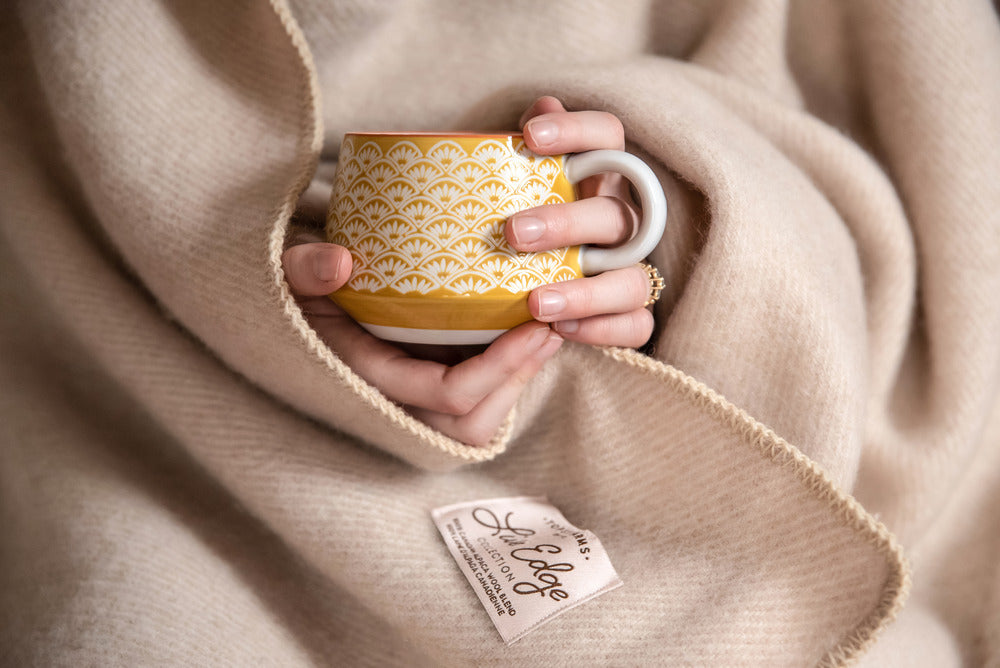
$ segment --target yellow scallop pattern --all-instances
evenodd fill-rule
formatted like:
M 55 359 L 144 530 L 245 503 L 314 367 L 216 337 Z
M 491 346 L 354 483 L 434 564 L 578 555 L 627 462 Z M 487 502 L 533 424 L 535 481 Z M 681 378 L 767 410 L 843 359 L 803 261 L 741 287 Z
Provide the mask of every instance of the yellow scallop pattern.
M 347 135 L 342 146 L 326 233 L 330 241 L 350 248 L 355 266 L 346 290 L 361 294 L 422 297 L 523 295 L 537 286 L 580 277 L 576 248 L 537 253 L 518 253 L 508 246 L 503 232 L 506 219 L 517 211 L 540 205 L 572 201 L 575 193 L 563 174 L 562 157 L 541 157 L 529 151 L 519 137 L 407 137 Z

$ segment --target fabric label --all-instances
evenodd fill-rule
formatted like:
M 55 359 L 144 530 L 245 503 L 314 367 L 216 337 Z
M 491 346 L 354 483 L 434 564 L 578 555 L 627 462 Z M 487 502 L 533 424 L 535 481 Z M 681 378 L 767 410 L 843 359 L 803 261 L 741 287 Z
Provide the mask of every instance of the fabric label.
M 592 532 L 573 527 L 545 497 L 515 497 L 461 503 L 432 510 L 432 517 L 454 559 L 476 593 L 506 644 L 515 642 L 539 626 L 566 611 L 617 587 L 622 584 L 598 538 Z

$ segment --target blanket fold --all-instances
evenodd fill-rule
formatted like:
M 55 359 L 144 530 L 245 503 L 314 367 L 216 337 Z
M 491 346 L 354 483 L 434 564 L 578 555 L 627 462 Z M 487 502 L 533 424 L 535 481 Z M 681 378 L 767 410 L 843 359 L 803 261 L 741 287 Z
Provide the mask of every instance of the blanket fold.
M 1000 575 L 993 510 L 1000 487 L 1000 151 L 1000 21 L 987 1 L 920 9 L 909 3 L 579 3 L 329 2 L 23 3 L 2 21 L 0 96 L 0 289 L 5 311 L 0 325 L 0 661 L 6 665 L 846 665 L 979 665 L 1000 659 Z M 357 376 L 308 325 L 282 276 L 280 261 L 296 205 L 320 165 L 313 195 L 330 175 L 344 131 L 361 129 L 513 129 L 522 110 L 539 94 L 555 94 L 571 109 L 605 109 L 622 119 L 630 145 L 658 174 L 671 204 L 666 235 L 650 258 L 667 278 L 651 354 L 568 344 L 530 384 L 490 447 L 475 449 L 431 430 Z M 510 647 L 502 644 L 429 520 L 431 508 L 476 498 L 546 494 L 571 522 L 598 534 L 625 585 L 561 616 Z

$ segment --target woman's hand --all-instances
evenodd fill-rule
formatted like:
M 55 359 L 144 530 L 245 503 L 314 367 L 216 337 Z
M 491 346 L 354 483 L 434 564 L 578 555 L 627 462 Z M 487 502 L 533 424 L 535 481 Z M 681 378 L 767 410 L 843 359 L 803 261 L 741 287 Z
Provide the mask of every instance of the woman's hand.
M 526 385 L 567 338 L 586 343 L 638 347 L 646 342 L 654 329 L 652 315 L 643 305 L 650 291 L 646 272 L 637 266 L 580 279 L 539 287 L 529 296 L 529 308 L 536 321 L 523 324 L 502 335 L 487 348 L 424 347 L 414 356 L 415 347 L 396 346 L 371 336 L 326 296 L 346 283 L 351 273 L 351 256 L 346 249 L 320 240 L 301 240 L 283 253 L 283 265 L 290 288 L 312 327 L 355 372 L 419 419 L 447 435 L 471 445 L 485 445 L 492 439 Z M 638 215 L 626 181 L 618 174 L 601 174 L 580 183 L 581 201 L 545 206 L 517 213 L 507 221 L 506 236 L 513 247 L 522 251 L 546 250 L 580 244 L 615 246 L 631 237 Z M 539 154 L 562 154 L 603 148 L 624 149 L 623 125 L 613 115 L 595 111 L 567 112 L 556 98 L 542 97 L 525 114 L 521 122 L 528 147 Z
M 567 339 L 590 344 L 640 347 L 649 339 L 653 330 L 653 315 L 644 305 L 650 293 L 649 275 L 639 265 L 585 278 L 538 287 L 529 296 L 530 313 L 539 321 L 553 323 L 553 329 Z M 540 251 L 581 244 L 616 246 L 632 237 L 638 218 L 637 208 L 631 196 L 628 183 L 620 174 L 606 173 L 584 180 L 579 186 L 581 199 L 571 203 L 541 206 L 517 213 L 508 220 L 505 233 L 509 243 L 518 251 Z M 521 122 L 527 147 L 541 155 L 574 153 L 598 149 L 624 150 L 624 131 L 621 122 L 612 114 L 595 111 L 567 112 L 561 103 L 553 97 L 541 97 L 524 113 Z
M 383 392 L 388 398 L 401 404 L 413 415 L 443 433 L 467 444 L 480 446 L 488 444 L 516 402 L 523 388 L 562 344 L 563 339 L 542 322 L 529 322 L 507 332 L 478 354 L 451 365 L 412 356 L 401 348 L 376 338 L 360 327 L 326 296 L 346 283 L 351 271 L 351 256 L 347 250 L 335 244 L 312 242 L 288 247 L 282 258 L 286 278 L 309 323 L 334 351 L 360 376 Z

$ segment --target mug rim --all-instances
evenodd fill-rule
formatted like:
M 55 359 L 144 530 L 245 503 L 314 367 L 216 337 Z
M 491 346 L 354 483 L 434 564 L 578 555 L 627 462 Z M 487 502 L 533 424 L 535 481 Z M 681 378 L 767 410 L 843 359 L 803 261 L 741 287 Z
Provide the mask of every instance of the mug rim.
M 492 138 L 523 137 L 523 132 L 519 131 L 349 131 L 344 136 L 382 137 L 391 138 L 409 137 L 432 138 Z

